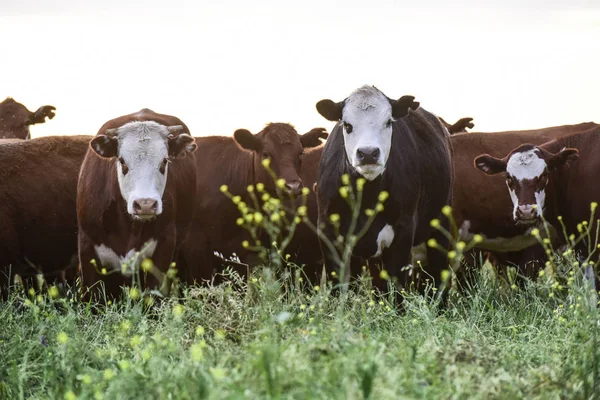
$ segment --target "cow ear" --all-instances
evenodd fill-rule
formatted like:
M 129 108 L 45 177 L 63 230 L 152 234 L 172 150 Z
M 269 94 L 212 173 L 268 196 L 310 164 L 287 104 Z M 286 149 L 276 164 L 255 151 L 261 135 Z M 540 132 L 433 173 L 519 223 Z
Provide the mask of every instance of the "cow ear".
M 326 99 L 319 101 L 316 105 L 317 111 L 325 118 L 330 121 L 336 122 L 342 119 L 342 111 L 344 106 L 344 102 L 334 103 L 332 100 Z
M 252 151 L 256 151 L 258 152 L 262 150 L 262 145 L 259 139 L 249 131 L 245 129 L 239 129 L 234 132 L 234 138 L 237 143 L 244 149 Z
M 301 143 L 304 148 L 310 148 L 319 146 L 322 143 L 320 139 L 327 139 L 329 133 L 323 128 L 313 128 L 312 130 L 302 135 L 301 135 L 300 139 Z
M 192 153 L 197 149 L 197 145 L 194 138 L 188 134 L 183 133 L 176 136 L 172 135 L 169 136 L 168 141 L 169 157 L 173 158 L 184 157 L 188 153 Z
M 389 100 L 392 107 L 392 116 L 395 118 L 400 118 L 404 117 L 408 114 L 410 109 L 415 110 L 419 109 L 419 102 L 414 101 L 415 97 L 407 95 L 408 96 L 403 96 L 397 100 Z
M 95 153 L 104 158 L 109 158 L 116 157 L 118 153 L 118 139 L 107 135 L 101 134 L 93 138 L 90 143 L 90 146 Z
M 473 118 L 462 118 L 456 122 L 451 126 L 448 129 L 451 134 L 463 132 L 467 132 L 466 129 L 470 127 L 470 129 L 474 127 L 474 124 L 472 122 Z
M 46 117 L 50 119 L 54 118 L 56 108 L 53 106 L 46 105 L 41 107 L 36 111 L 37 112 L 31 114 L 30 121 L 31 125 L 45 122 Z
M 507 162 L 502 159 L 499 159 L 486 154 L 479 156 L 474 160 L 475 167 L 479 169 L 485 173 L 489 175 L 494 175 L 506 171 Z
M 561 151 L 553 155 L 547 161 L 549 168 L 556 168 L 568 163 L 568 162 L 577 160 L 579 157 L 579 153 L 577 149 L 571 148 L 563 148 Z

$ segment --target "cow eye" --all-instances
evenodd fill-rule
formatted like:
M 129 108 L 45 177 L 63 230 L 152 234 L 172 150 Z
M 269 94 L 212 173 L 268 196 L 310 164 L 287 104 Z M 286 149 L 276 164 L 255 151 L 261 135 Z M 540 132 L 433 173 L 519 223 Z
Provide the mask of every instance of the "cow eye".
M 272 158 L 271 154 L 267 152 L 263 152 L 262 156 L 264 156 L 262 157 L 266 159 L 270 159 Z
M 346 122 L 343 122 L 343 125 L 346 132 L 347 133 L 349 134 L 350 133 L 353 131 L 353 126 L 350 124 Z
M 170 162 L 170 159 L 166 158 L 164 158 L 160 166 L 159 171 L 164 175 L 165 173 L 167 164 Z
M 390 120 L 387 121 L 386 126 L 386 127 L 390 128 L 388 127 L 391 127 L 393 122 L 391 118 Z
M 120 157 L 119 159 L 119 163 L 120 162 L 123 175 L 125 175 L 127 174 L 129 169 L 127 165 L 122 157 Z
M 511 186 L 511 189 L 514 185 L 514 178 L 512 176 L 508 175 L 506 177 L 506 181 L 510 188 Z

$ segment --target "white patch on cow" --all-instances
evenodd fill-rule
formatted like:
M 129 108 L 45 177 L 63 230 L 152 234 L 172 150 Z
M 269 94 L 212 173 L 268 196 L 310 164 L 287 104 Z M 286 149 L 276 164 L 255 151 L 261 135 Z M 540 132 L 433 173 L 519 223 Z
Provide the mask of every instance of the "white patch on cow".
M 545 161 L 539 157 L 537 149 L 533 149 L 528 151 L 516 153 L 512 155 L 507 164 L 506 172 L 519 181 L 527 179 L 533 179 L 542 175 L 547 166 Z
M 508 190 L 512 201 L 513 203 L 513 219 L 516 220 L 517 218 L 517 211 L 519 203 L 518 198 L 514 190 L 509 187 L 507 182 L 507 184 Z
M 150 239 L 140 250 L 130 249 L 125 256 L 120 256 L 113 250 L 103 244 L 94 246 L 96 253 L 99 259 L 99 263 L 102 267 L 111 269 L 116 271 L 120 271 L 124 276 L 131 276 L 133 272 L 139 268 L 140 264 L 144 259 L 152 257 L 156 249 L 158 242 L 154 239 Z
M 538 215 L 541 216 L 543 215 L 543 211 L 545 206 L 545 190 L 541 189 L 543 190 L 534 193 L 535 199 L 536 199 L 537 211 Z
M 386 224 L 379 233 L 377 237 L 377 251 L 373 257 L 380 257 L 382 254 L 384 249 L 389 247 L 393 241 L 395 234 L 393 229 L 391 225 Z
M 128 172 L 124 175 L 121 163 L 117 160 L 118 179 L 121 193 L 127 204 L 127 210 L 130 215 L 135 216 L 134 209 L 134 200 L 149 199 L 157 201 L 156 215 L 162 214 L 162 198 L 166 185 L 168 168 L 167 164 L 164 174 L 160 172 L 160 166 L 168 156 L 168 138 L 169 132 L 166 127 L 153 121 L 145 121 L 143 122 L 130 122 L 120 127 L 117 132 L 119 157 L 123 158 L 128 168 Z
M 388 124 L 392 117 L 392 109 L 388 98 L 377 89 L 371 86 L 365 85 L 352 93 L 345 101 L 342 116 L 342 122 L 352 125 L 352 130 L 349 134 L 344 126 L 343 134 L 345 149 L 348 161 L 356 171 L 368 180 L 372 180 L 383 173 L 391 150 L 392 126 Z M 357 156 L 357 150 L 367 148 L 379 149 L 379 156 L 376 164 L 361 166 Z

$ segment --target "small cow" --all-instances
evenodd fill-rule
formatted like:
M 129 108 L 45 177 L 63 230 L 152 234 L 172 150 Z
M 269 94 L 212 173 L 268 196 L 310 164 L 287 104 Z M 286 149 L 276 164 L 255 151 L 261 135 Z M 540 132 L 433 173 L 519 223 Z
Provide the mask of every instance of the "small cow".
M 42 272 L 49 280 L 58 275 L 62 269 L 71 266 L 74 270 L 77 265 L 77 222 L 75 201 L 79 170 L 92 136 L 48 136 L 0 146 L 0 249 L 0 286 L 5 287 L 9 282 L 7 278 L 16 273 L 26 278 Z
M 365 236 L 360 240 L 354 250 L 354 256 L 379 258 L 390 276 L 399 278 L 402 285 L 406 282 L 402 269 L 411 263 L 411 248 L 439 234 L 430 225 L 431 220 L 440 217 L 443 206 L 451 202 L 452 169 L 449 136 L 437 117 L 420 107 L 412 96 L 404 96 L 397 100 L 391 100 L 375 87 L 365 85 L 355 91 L 343 101 L 337 103 L 330 100 L 322 100 L 317 103 L 317 111 L 328 120 L 337 122 L 325 146 L 319 165 L 317 184 L 317 195 L 319 207 L 319 225 L 323 226 L 333 213 L 340 215 L 340 231 L 345 235 L 349 229 L 352 211 L 339 193 L 342 175 L 348 174 L 354 188 L 358 177 L 366 178 L 357 225 L 359 230 L 367 221 L 364 209 L 375 209 L 380 192 L 387 191 L 389 195 L 384 211 L 378 214 Z M 429 272 L 436 283 L 440 282 L 440 272 L 448 266 L 446 256 L 437 250 L 429 249 Z M 335 241 L 336 233 L 328 223 L 324 233 L 330 241 Z
M 472 121 L 474 119 L 468 117 L 459 119 L 458 121 L 453 124 L 447 123 L 442 117 L 438 117 L 441 122 L 451 135 L 458 133 L 468 133 L 467 128 L 473 129 L 474 125 Z
M 28 126 L 45 122 L 46 117 L 50 119 L 54 118 L 55 114 L 55 107 L 47 105 L 41 107 L 34 113 L 30 111 L 23 105 L 9 97 L 0 103 L 0 139 L 5 138 L 30 139 L 30 130 Z
M 511 151 L 503 158 L 498 158 L 485 154 L 475 158 L 475 166 L 488 175 L 503 174 L 512 202 L 511 213 L 515 222 L 529 226 L 539 224 L 541 215 L 561 233 L 562 226 L 557 217 L 561 216 L 568 235 L 573 234 L 578 235 L 577 224 L 590 219 L 590 203 L 600 201 L 600 195 L 595 174 L 589 171 L 597 171 L 600 166 L 600 160 L 596 156 L 596 150 L 600 150 L 600 127 L 583 132 L 560 137 L 540 145 L 524 144 Z M 582 241 L 577 249 L 587 255 L 588 243 Z M 590 228 L 596 233 L 595 221 Z
M 248 204 L 252 204 L 247 191 L 248 185 L 264 184 L 266 192 L 276 195 L 275 183 L 262 164 L 263 160 L 270 159 L 270 167 L 277 177 L 285 180 L 285 188 L 291 197 L 299 196 L 303 187 L 303 182 L 299 175 L 305 151 L 321 144 L 321 139 L 327 138 L 327 132 L 322 128 L 316 128 L 302 135 L 298 134 L 294 127 L 286 123 L 269 123 L 259 134 L 254 134 L 244 129 L 239 129 L 234 133 L 234 137 L 216 136 L 195 138 L 202 156 L 195 158 L 198 170 L 197 179 L 197 198 L 190 238 L 186 243 L 182 251 L 179 264 L 185 264 L 190 274 L 187 280 L 199 280 L 210 279 L 222 263 L 213 256 L 216 251 L 228 257 L 234 252 L 242 262 L 248 263 L 253 260 L 252 252 L 245 250 L 242 246 L 242 242 L 249 239 L 248 231 L 236 225 L 236 221 L 241 215 L 236 206 L 220 192 L 221 185 L 227 185 L 229 192 Z
M 100 280 L 104 281 L 106 292 L 109 296 L 117 296 L 120 286 L 127 282 L 121 271 L 123 261 L 143 250 L 142 258 L 149 257 L 161 272 L 166 273 L 172 261 L 176 259 L 178 251 L 188 232 L 196 197 L 195 183 L 196 177 L 196 165 L 193 153 L 197 147 L 186 125 L 177 117 L 156 113 L 147 108 L 138 112 L 113 119 L 105 123 L 91 142 L 81 168 L 77 192 L 77 215 L 79 230 L 79 257 L 84 289 L 89 288 Z M 145 278 L 146 288 L 156 285 L 158 278 L 149 273 Z M 112 273 L 105 276 L 101 274 L 101 267 Z

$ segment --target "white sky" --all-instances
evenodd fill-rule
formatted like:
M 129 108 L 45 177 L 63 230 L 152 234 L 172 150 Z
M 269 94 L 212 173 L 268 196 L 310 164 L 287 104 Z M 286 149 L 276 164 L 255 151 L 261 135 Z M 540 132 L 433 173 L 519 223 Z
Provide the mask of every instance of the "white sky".
M 95 133 L 105 121 L 146 107 L 182 118 L 196 136 L 215 134 L 231 135 L 238 127 L 257 132 L 268 122 L 291 122 L 302 133 L 316 126 L 333 126 L 316 112 L 315 102 L 326 97 L 339 102 L 362 84 L 373 84 L 393 99 L 406 94 L 414 94 L 423 107 L 452 122 L 461 117 L 474 117 L 477 130 L 488 131 L 531 128 L 590 121 L 600 122 L 600 2 L 579 0 L 419 1 L 341 0 L 249 1 L 117 0 L 0 0 L 0 100 L 9 95 L 33 111 L 46 103 L 57 107 L 55 119 L 32 128 L 32 135 Z

